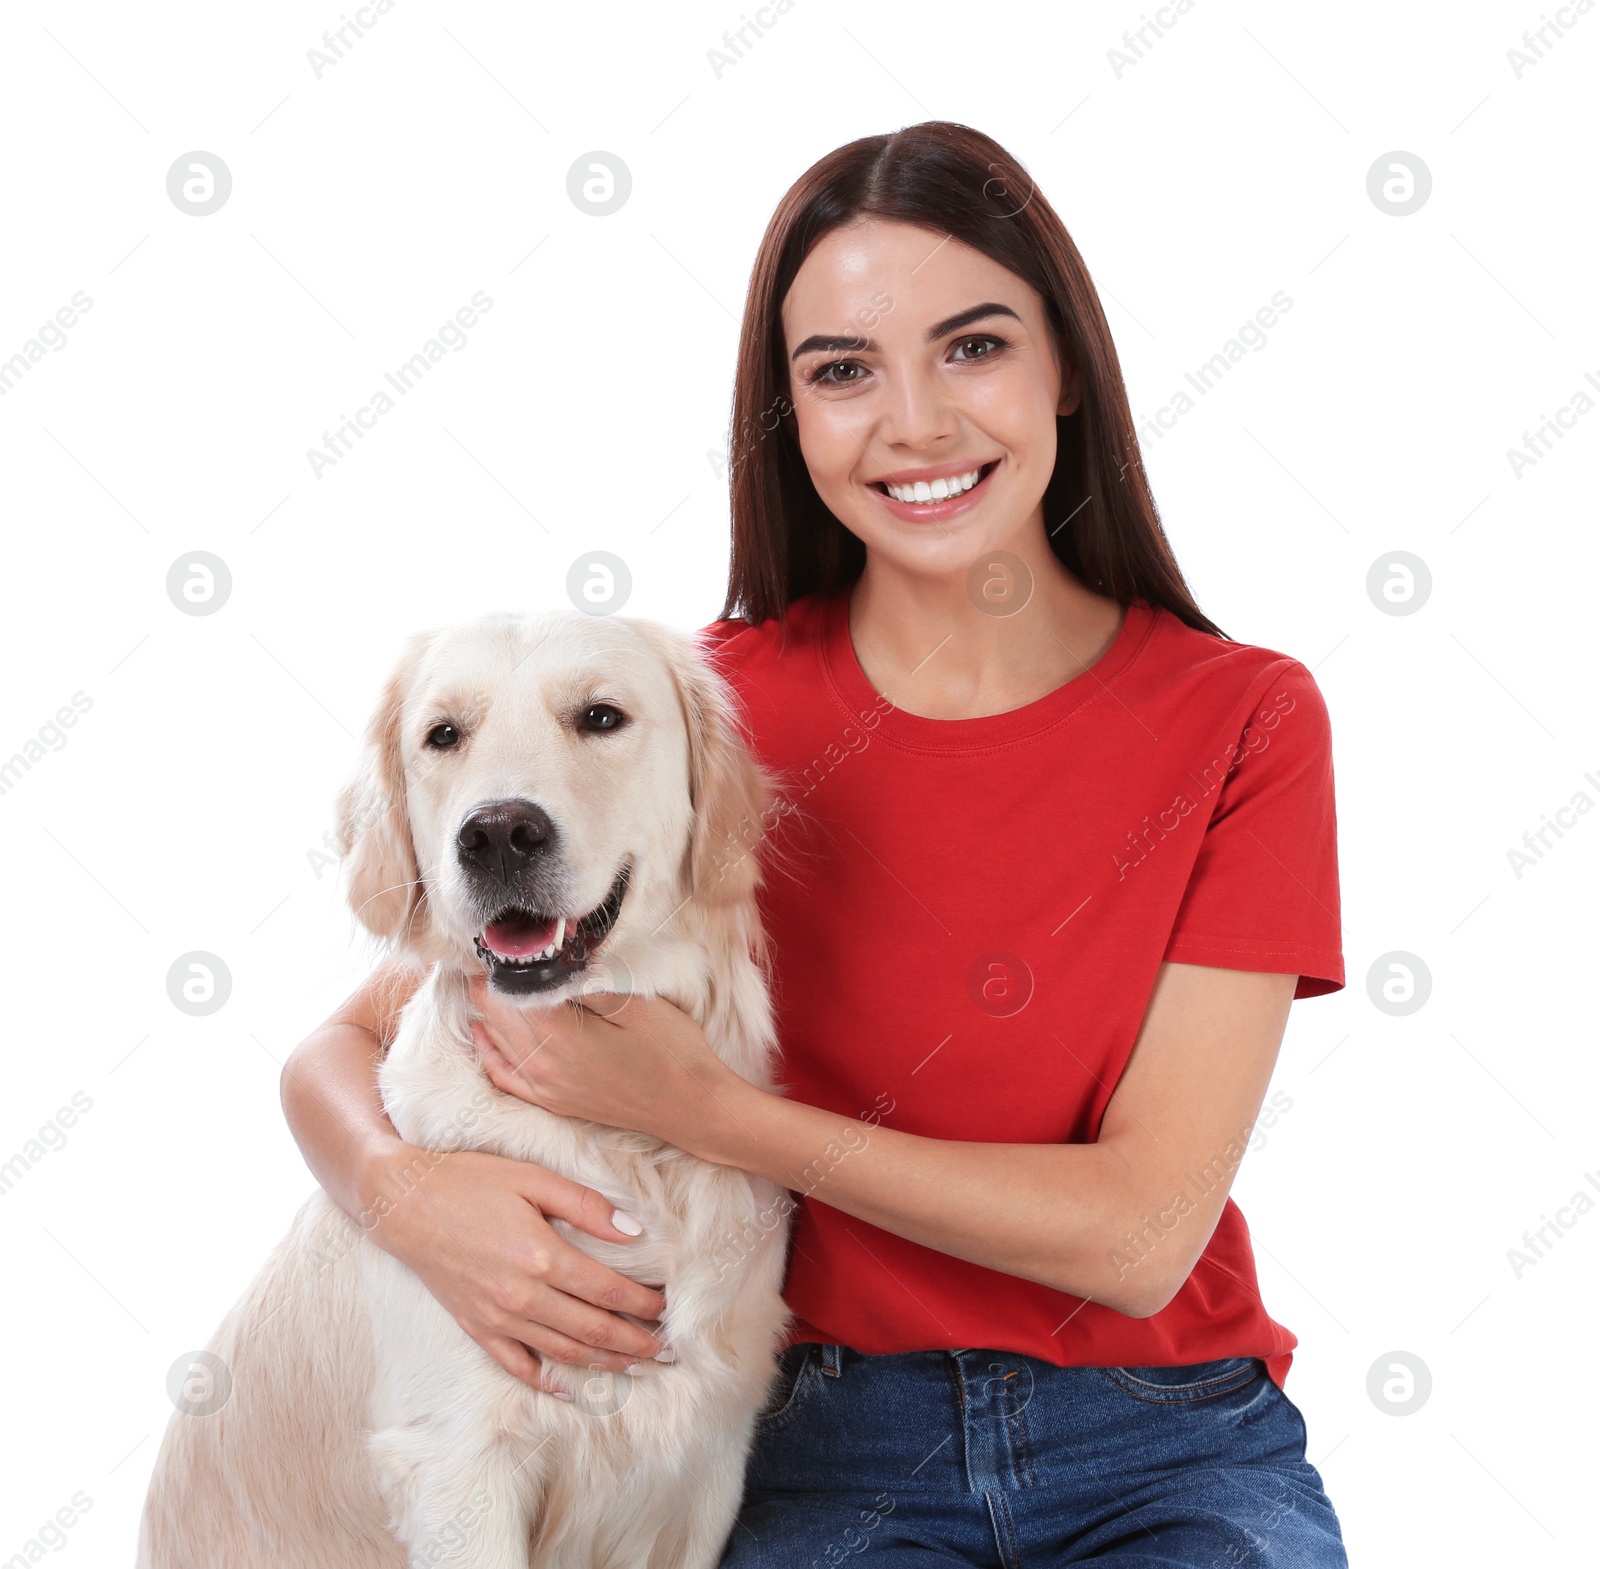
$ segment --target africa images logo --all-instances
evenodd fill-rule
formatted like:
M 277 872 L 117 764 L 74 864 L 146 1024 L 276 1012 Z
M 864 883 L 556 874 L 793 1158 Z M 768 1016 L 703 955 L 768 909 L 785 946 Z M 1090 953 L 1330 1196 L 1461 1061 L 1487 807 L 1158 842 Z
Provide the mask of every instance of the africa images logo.
M 1188 777 L 1198 787 L 1192 792 L 1180 792 L 1170 806 L 1156 812 L 1154 822 L 1146 815 L 1139 829 L 1129 831 L 1122 851 L 1113 850 L 1111 854 L 1118 871 L 1118 882 L 1122 881 L 1129 870 L 1136 868 L 1168 834 L 1177 830 L 1185 818 L 1221 784 L 1225 783 L 1245 757 L 1265 750 L 1271 739 L 1269 732 L 1296 706 L 1296 700 L 1285 691 L 1278 694 L 1271 708 L 1263 708 L 1257 716 L 1261 727 L 1247 725 L 1242 738 L 1230 751 L 1217 755 L 1199 774 L 1191 769 Z
M 428 339 L 416 353 L 393 370 L 382 374 L 402 399 L 446 357 L 446 348 L 459 354 L 468 344 L 467 331 L 494 307 L 494 300 L 481 289 Z M 380 387 L 372 396 L 370 402 L 358 408 L 353 417 L 340 414 L 340 423 L 330 432 L 324 431 L 322 449 L 308 448 L 306 454 L 313 473 L 318 480 L 376 426 L 380 417 L 397 407 L 397 399 Z

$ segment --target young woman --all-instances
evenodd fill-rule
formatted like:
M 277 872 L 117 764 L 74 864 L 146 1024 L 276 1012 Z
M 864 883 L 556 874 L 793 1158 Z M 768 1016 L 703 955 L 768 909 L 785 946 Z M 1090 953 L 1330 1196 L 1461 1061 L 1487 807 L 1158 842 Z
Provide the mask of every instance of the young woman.
M 1292 1000 L 1343 986 L 1329 720 L 1310 672 L 1292 657 L 1227 639 L 1195 606 L 1165 539 L 1139 458 L 1113 342 L 1084 264 L 1056 213 L 999 145 L 962 125 L 934 122 L 843 146 L 810 169 L 781 202 L 757 259 L 741 338 L 730 462 L 734 526 L 729 596 L 703 642 L 740 697 L 752 747 L 785 784 L 762 906 L 770 940 L 786 1094 L 759 1092 L 716 1060 L 693 1022 L 666 1001 L 524 1016 L 480 990 L 479 1050 L 495 1085 L 555 1111 L 647 1132 L 702 1157 L 777 1179 L 799 1196 L 785 1297 L 797 1316 L 724 1562 L 739 1569 L 828 1562 L 870 1548 L 875 1564 L 1345 1565 L 1339 1526 L 1283 1382 L 1296 1341 L 1262 1306 L 1245 1221 L 1227 1193 L 1262 1107 Z M 614 1242 L 638 1229 L 596 1194 L 521 1162 L 464 1153 L 446 1159 L 375 1230 L 497 1362 L 536 1385 L 538 1351 L 612 1368 L 672 1351 L 619 1312 L 659 1324 L 664 1298 L 563 1243 L 547 1215 Z M 353 1216 L 413 1157 L 381 1112 L 373 1069 L 417 976 L 385 968 L 295 1052 L 284 1074 L 284 1109 L 315 1174 Z

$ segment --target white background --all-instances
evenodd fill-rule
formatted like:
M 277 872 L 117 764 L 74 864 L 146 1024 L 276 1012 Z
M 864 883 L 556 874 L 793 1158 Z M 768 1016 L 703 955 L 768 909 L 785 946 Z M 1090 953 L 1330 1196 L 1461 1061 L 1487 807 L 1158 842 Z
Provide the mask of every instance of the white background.
M 494 608 L 564 606 L 568 567 L 594 548 L 621 555 L 634 576 L 627 611 L 697 628 L 721 608 L 726 558 L 725 438 L 738 319 L 757 240 L 787 186 L 835 145 L 932 117 L 964 120 L 1008 146 L 1063 216 L 1102 291 L 1138 417 L 1150 416 L 1278 290 L 1294 303 L 1249 358 L 1145 451 L 1166 527 L 1201 605 L 1231 634 L 1311 665 L 1334 719 L 1348 989 L 1295 1006 L 1274 1084 L 1294 1102 L 1238 1176 L 1269 1310 L 1301 1337 L 1289 1382 L 1357 1564 L 1576 1564 L 1590 1552 L 1597 1214 L 1583 1215 L 1518 1279 L 1506 1253 L 1600 1171 L 1593 1014 L 1578 977 L 1592 946 L 1600 820 L 1590 812 L 1518 878 L 1506 852 L 1579 792 L 1600 801 L 1594 670 L 1596 411 L 1518 477 L 1506 453 L 1600 372 L 1592 147 L 1600 15 L 1586 11 L 1519 79 L 1506 53 L 1541 16 L 1528 5 L 1298 8 L 1199 0 L 1120 76 L 1108 58 L 1139 6 L 796 2 L 720 79 L 706 56 L 742 13 L 724 4 L 446 7 L 400 0 L 319 80 L 306 56 L 341 13 L 327 6 L 9 6 L 0 22 L 4 359 L 81 289 L 94 306 L 0 401 L 0 503 L 6 522 L 0 758 L 20 749 L 79 691 L 93 706 L 0 800 L 7 1011 L 0 1163 L 16 1155 L 76 1092 L 93 1106 L 0 1196 L 5 1283 L 1 1561 L 81 1489 L 93 1502 L 58 1550 L 79 1564 L 127 1564 L 176 1359 L 203 1344 L 312 1185 L 278 1109 L 279 1064 L 369 965 L 319 849 L 360 728 L 405 632 Z M 494 304 L 451 355 L 338 465 L 316 478 L 305 454 L 480 289 Z M 233 978 L 227 1006 L 196 1019 L 168 1001 L 168 967 L 191 949 L 221 955 Z M 199 549 L 228 564 L 232 595 L 216 615 L 181 615 L 165 592 L 169 567 Z M 1408 217 L 1379 211 L 1365 184 L 1375 159 L 1399 149 L 1428 165 L 1433 194 Z M 1433 593 L 1413 615 L 1384 614 L 1367 595 L 1368 569 L 1395 550 L 1426 562 Z M 231 198 L 203 219 L 168 200 L 168 167 L 194 149 L 229 165 Z M 1368 970 L 1393 950 L 1420 957 L 1433 979 L 1425 1007 L 1392 1017 L 1369 999 Z M 602 219 L 568 199 L 568 168 L 598 150 L 628 165 L 632 198 Z M 1403 1417 L 1368 1396 L 1369 1369 L 1398 1350 L 1426 1364 L 1432 1396 Z

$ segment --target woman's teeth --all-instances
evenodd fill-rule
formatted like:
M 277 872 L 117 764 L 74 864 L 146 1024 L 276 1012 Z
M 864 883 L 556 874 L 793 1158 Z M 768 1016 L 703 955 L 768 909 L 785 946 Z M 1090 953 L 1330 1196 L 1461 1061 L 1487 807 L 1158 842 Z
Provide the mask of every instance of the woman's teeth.
M 918 481 L 908 485 L 885 484 L 885 489 L 892 498 L 904 503 L 924 503 L 946 499 L 971 489 L 979 480 L 983 471 L 981 466 L 965 474 L 929 481 Z

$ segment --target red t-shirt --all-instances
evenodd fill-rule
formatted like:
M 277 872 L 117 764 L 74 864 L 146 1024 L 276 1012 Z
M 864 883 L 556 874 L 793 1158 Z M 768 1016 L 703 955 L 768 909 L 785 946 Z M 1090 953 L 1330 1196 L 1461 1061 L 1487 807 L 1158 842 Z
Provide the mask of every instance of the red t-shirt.
M 1344 986 L 1328 711 L 1308 669 L 1289 655 L 1212 637 L 1136 600 L 1109 650 L 1087 671 L 1021 709 L 969 719 L 938 720 L 903 712 L 874 690 L 854 654 L 844 592 L 798 599 L 781 623 L 713 622 L 700 641 L 735 692 L 753 751 L 779 778 L 785 811 L 773 829 L 785 866 L 768 870 L 759 900 L 771 942 L 782 1082 L 792 1099 L 929 1138 L 1011 1143 L 1095 1140 L 1164 961 L 1299 975 L 1296 998 Z M 834 1342 L 872 1353 L 975 1347 L 1022 1352 L 1058 1365 L 1171 1365 L 1256 1354 L 1281 1387 L 1298 1338 L 1270 1317 L 1260 1299 L 1247 1223 L 1231 1197 L 1200 1261 L 1169 1306 L 1147 1319 L 932 1250 L 827 1205 L 825 1176 L 796 1211 L 784 1298 L 798 1317 L 789 1339 Z

